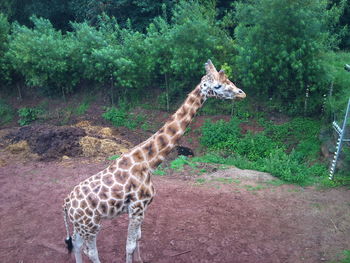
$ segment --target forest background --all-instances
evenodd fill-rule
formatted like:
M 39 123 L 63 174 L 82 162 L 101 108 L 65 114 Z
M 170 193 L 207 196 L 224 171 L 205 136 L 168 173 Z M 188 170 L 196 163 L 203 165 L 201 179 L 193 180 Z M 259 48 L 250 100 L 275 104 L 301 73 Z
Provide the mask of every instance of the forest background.
M 110 108 L 103 117 L 113 122 L 113 116 L 129 110 L 132 105 L 141 104 L 157 95 L 154 105 L 167 111 L 172 110 L 199 81 L 204 72 L 203 64 L 209 57 L 218 68 L 223 68 L 231 79 L 249 95 L 248 100 L 235 108 L 236 117 L 241 120 L 254 118 L 265 126 L 265 133 L 258 136 L 249 134 L 244 145 L 237 146 L 238 137 L 241 141 L 243 135 L 235 132 L 236 126 L 226 129 L 219 124 L 209 123 L 204 126 L 202 144 L 206 147 L 245 158 L 247 167 L 278 173 L 280 166 L 272 167 L 274 163 L 284 164 L 289 161 L 298 170 L 291 170 L 290 174 L 300 174 L 305 167 L 300 164 L 315 168 L 309 173 L 324 174 L 328 165 L 313 167 L 322 143 L 319 135 L 323 127 L 330 123 L 335 114 L 343 115 L 350 92 L 350 74 L 344 70 L 344 63 L 350 63 L 350 4 L 345 0 L 280 0 L 236 1 L 204 0 L 196 1 L 102 0 L 35 0 L 3 0 L 0 4 L 0 125 L 12 120 L 15 113 L 8 100 L 13 97 L 20 99 L 33 95 L 52 98 L 60 97 L 64 102 L 77 93 L 93 94 L 98 91 L 108 95 Z M 265 113 L 277 111 L 296 120 L 287 127 L 271 128 L 251 105 L 260 105 Z M 21 126 L 36 119 L 40 109 L 26 107 L 18 110 Z M 283 131 L 296 130 L 300 133 L 293 139 L 293 147 L 286 146 L 287 134 L 282 135 Z M 212 142 L 219 127 L 230 136 L 223 136 L 222 141 Z M 345 163 L 350 160 L 349 151 L 345 148 Z M 290 179 L 288 174 L 287 181 L 298 181 L 297 176 Z M 302 136 L 309 131 L 313 139 Z M 224 113 L 234 113 L 229 107 Z M 270 159 L 278 155 L 278 160 Z M 244 116 L 239 114 L 250 111 Z M 301 181 L 308 175 L 303 175 Z

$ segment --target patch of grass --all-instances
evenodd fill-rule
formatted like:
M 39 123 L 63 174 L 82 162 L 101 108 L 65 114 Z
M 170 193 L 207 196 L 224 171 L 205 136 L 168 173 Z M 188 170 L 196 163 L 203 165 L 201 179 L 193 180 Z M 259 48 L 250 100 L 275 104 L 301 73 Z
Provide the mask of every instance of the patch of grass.
M 118 108 L 114 107 L 111 107 L 107 108 L 105 113 L 102 114 L 102 117 L 107 120 L 111 122 L 114 126 L 119 127 L 121 126 L 126 127 L 132 130 L 142 125 L 145 121 L 145 116 L 143 115 L 135 115 L 128 111 L 125 106 L 122 106 Z
M 273 179 L 275 180 L 270 180 L 265 182 L 265 184 L 276 186 L 280 186 L 284 184 L 285 184 L 285 182 L 281 180 L 277 179 Z
M 115 160 L 119 158 L 121 156 L 119 155 L 113 155 L 107 158 L 109 160 Z
M 330 263 L 350 263 L 350 250 L 343 250 L 342 255 L 343 258 L 338 261 L 333 261 Z
M 242 169 L 251 169 L 269 173 L 286 182 L 302 185 L 312 184 L 322 178 L 327 176 L 327 166 L 318 161 L 321 143 L 318 137 L 321 125 L 319 121 L 314 120 L 307 118 L 297 118 L 293 119 L 289 122 L 279 125 L 274 125 L 272 122 L 266 121 L 260 117 L 258 122 L 266 129 L 256 134 L 251 133 L 241 134 L 239 126 L 240 120 L 234 117 L 230 122 L 220 121 L 214 123 L 209 121 L 205 122 L 202 128 L 202 133 L 201 144 L 212 152 L 201 157 L 194 158 L 194 161 L 219 163 L 225 165 L 233 165 Z
M 205 183 L 207 181 L 203 178 L 198 178 L 195 180 L 196 184 L 200 184 L 200 185 Z
M 193 168 L 196 168 L 197 166 L 198 165 L 185 156 L 180 155 L 177 159 L 173 160 L 170 164 L 170 168 L 175 170 L 178 171 L 183 170 L 184 165 L 188 165 Z
M 161 165 L 159 166 L 158 167 L 155 171 L 154 169 L 153 174 L 155 175 L 163 176 L 167 173 L 166 172 L 162 167 L 162 165 Z
M 234 180 L 236 179 L 230 178 L 216 178 L 211 181 L 214 181 L 219 182 L 225 184 L 232 184 L 238 182 Z M 238 181 L 240 182 L 239 179 Z
M 265 186 L 259 185 L 255 186 L 249 185 L 243 185 L 243 187 L 247 189 L 249 191 L 256 191 L 261 190 L 266 188 Z
M 78 115 L 82 115 L 86 113 L 90 106 L 90 103 L 88 101 L 84 101 L 78 105 L 75 109 L 75 114 Z

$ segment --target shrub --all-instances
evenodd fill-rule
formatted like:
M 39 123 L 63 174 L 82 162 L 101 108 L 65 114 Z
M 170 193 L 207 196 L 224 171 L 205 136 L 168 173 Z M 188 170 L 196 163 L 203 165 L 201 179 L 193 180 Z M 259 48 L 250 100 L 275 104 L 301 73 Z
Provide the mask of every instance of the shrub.
M 7 61 L 5 57 L 5 53 L 7 52 L 8 46 L 8 42 L 10 26 L 9 22 L 8 22 L 6 17 L 1 12 L 0 14 L 0 84 L 2 84 L 8 81 L 9 80 L 10 66 L 9 61 Z
M 219 150 L 225 149 L 230 150 L 238 141 L 240 136 L 239 119 L 233 119 L 229 122 L 225 122 L 224 120 L 220 120 L 214 123 L 208 120 L 204 124 L 202 127 L 202 135 L 200 141 L 202 145 L 208 148 Z
M 26 83 L 31 86 L 39 87 L 39 90 L 48 95 L 56 95 L 61 93 L 64 98 L 66 94 L 71 92 L 79 80 L 79 75 L 72 67 L 70 59 L 75 53 L 74 47 L 71 42 L 67 41 L 60 31 L 55 30 L 49 21 L 41 18 L 31 17 L 31 21 L 35 24 L 33 29 L 18 24 L 14 24 L 8 51 L 6 55 L 13 67 L 15 71 L 24 76 Z
M 40 114 L 42 113 L 42 110 L 37 108 L 29 108 L 26 107 L 18 109 L 18 113 L 20 118 L 19 121 L 18 121 L 21 126 L 27 125 L 34 121 L 38 119 Z
M 102 117 L 107 120 L 112 122 L 113 126 L 119 127 L 121 126 L 126 127 L 130 129 L 134 129 L 139 126 L 143 124 L 145 121 L 145 117 L 142 115 L 138 115 L 136 116 L 127 111 L 126 106 L 122 103 L 121 102 L 121 107 L 118 108 L 114 107 L 107 108 L 106 112 L 102 114 Z
M 322 102 L 321 98 L 325 91 L 324 87 L 329 80 L 322 66 L 322 53 L 326 50 L 328 38 L 327 27 L 327 1 L 322 0 L 310 1 L 298 0 L 294 1 L 284 0 L 263 0 L 259 1 L 240 2 L 236 5 L 238 25 L 235 30 L 238 54 L 236 62 L 240 77 L 246 89 L 262 98 L 275 98 L 282 103 L 283 110 L 294 114 L 303 113 L 306 89 L 310 90 L 308 113 L 313 113 L 320 108 Z

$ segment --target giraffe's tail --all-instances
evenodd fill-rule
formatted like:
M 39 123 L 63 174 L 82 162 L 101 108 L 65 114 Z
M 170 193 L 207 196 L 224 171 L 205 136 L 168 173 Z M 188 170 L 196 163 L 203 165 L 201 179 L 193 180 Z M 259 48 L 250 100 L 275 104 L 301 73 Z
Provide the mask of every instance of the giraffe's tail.
M 65 240 L 66 246 L 67 244 L 67 248 L 69 252 L 70 253 L 71 253 L 73 249 L 73 244 L 72 239 L 69 233 L 69 227 L 67 219 L 67 209 L 64 205 L 64 212 L 63 210 L 64 215 L 64 219 L 67 235 L 66 239 Z

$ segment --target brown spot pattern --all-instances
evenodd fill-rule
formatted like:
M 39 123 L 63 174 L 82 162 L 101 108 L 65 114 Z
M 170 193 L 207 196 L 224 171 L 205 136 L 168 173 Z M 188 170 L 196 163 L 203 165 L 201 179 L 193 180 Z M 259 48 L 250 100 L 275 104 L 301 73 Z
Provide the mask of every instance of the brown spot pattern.
M 143 145 L 143 149 L 146 154 L 148 160 L 152 159 L 155 155 L 156 153 L 154 143 L 155 142 L 152 141 L 148 142 L 144 147 Z
M 168 138 L 164 135 L 159 135 L 156 140 L 158 145 L 158 149 L 162 149 L 167 146 L 169 142 Z
M 124 195 L 123 192 L 123 187 L 119 185 L 115 184 L 117 185 L 114 185 L 111 189 L 111 196 L 114 198 L 118 199 L 122 199 Z
M 142 185 L 138 192 L 138 197 L 140 200 L 149 198 L 151 197 L 151 193 L 148 187 L 146 187 L 143 185 Z
M 109 198 L 108 197 L 109 189 L 107 187 L 103 186 L 102 187 L 99 193 L 99 197 L 101 200 L 105 200 Z
M 107 212 L 107 203 L 105 202 L 100 202 L 99 206 L 98 207 L 98 211 L 102 214 L 106 214 Z
M 140 181 L 144 181 L 143 180 L 145 176 L 145 173 L 147 170 L 146 166 L 142 164 L 138 164 L 140 165 L 134 165 L 132 169 L 131 170 L 131 174 L 139 178 Z
M 144 158 L 142 152 L 139 150 L 138 150 L 134 152 L 132 156 L 133 159 L 136 163 L 141 162 L 145 159 Z
M 118 170 L 118 171 L 115 172 L 114 177 L 116 181 L 122 184 L 124 184 L 128 177 L 128 173 L 127 172 Z
M 139 182 L 133 178 L 130 178 L 128 182 L 125 187 L 125 188 L 126 193 L 130 193 L 128 192 L 133 191 L 137 189 L 139 185 Z
M 82 200 L 80 204 L 80 208 L 85 209 L 87 206 L 87 204 L 85 200 Z
M 95 194 L 90 193 L 87 197 L 87 199 L 86 199 L 89 205 L 89 207 L 93 208 L 94 210 L 97 206 L 99 201 Z
M 130 167 L 131 163 L 131 161 L 129 157 L 123 156 L 125 157 L 123 157 L 119 160 L 118 165 L 121 169 L 128 169 Z
M 170 135 L 171 136 L 175 135 L 178 129 L 177 123 L 175 122 L 174 122 L 170 124 L 166 127 L 166 133 Z
M 109 173 L 105 175 L 102 177 L 102 182 L 106 184 L 108 186 L 114 185 L 113 184 L 114 182 L 112 178 L 112 174 Z

